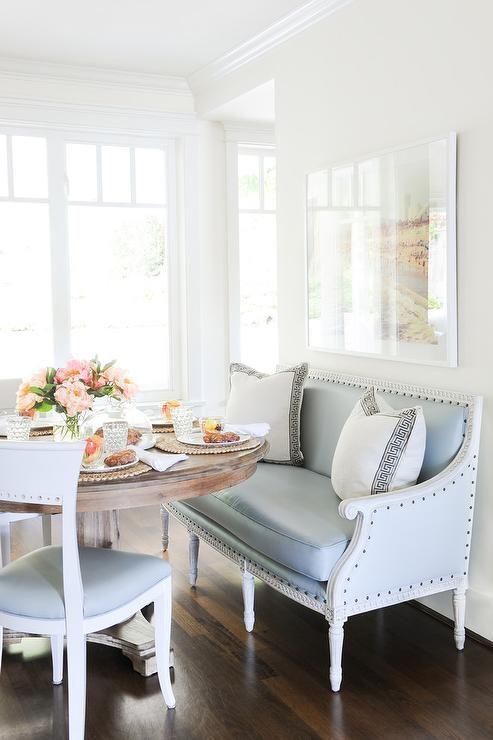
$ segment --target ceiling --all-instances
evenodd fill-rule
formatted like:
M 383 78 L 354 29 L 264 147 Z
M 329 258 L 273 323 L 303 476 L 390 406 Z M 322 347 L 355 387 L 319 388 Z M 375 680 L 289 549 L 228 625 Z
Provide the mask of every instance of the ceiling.
M 186 77 L 257 34 L 292 11 L 306 4 L 306 0 L 179 0 L 85 0 L 79 3 L 72 0 L 18 0 L 12 2 L 2 1 L 0 29 L 0 56 L 74 65 L 86 65 L 132 71 L 182 76 Z

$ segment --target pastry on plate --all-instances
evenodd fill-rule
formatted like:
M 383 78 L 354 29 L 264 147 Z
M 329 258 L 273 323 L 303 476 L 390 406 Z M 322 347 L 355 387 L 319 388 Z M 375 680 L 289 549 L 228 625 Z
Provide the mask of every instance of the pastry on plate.
M 128 428 L 127 443 L 129 445 L 134 445 L 138 444 L 142 437 L 142 433 L 138 430 L 134 428 L 130 427 Z M 104 437 L 103 427 L 101 427 L 96 430 L 94 434 L 101 437 Z
M 129 464 L 134 462 L 138 459 L 135 451 L 131 450 L 122 450 L 111 454 L 104 459 L 105 465 L 109 467 L 116 467 L 116 466 Z
M 203 439 L 205 443 L 210 444 L 215 444 L 229 442 L 236 442 L 240 440 L 240 436 L 233 432 L 208 432 L 203 435 Z

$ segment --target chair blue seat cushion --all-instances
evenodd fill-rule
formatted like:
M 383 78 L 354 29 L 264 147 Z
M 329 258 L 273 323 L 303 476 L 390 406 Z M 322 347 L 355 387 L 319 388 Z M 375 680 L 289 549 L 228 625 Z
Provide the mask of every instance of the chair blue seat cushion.
M 100 548 L 80 548 L 80 559 L 84 596 L 84 616 L 89 617 L 108 612 L 127 603 L 169 576 L 171 571 L 169 563 L 156 557 Z M 36 550 L 10 563 L 0 570 L 0 611 L 38 619 L 63 619 L 65 615 L 63 595 L 62 560 L 62 551 L 60 547 L 51 546 Z
M 235 487 L 219 493 L 187 500 L 179 505 L 180 510 L 197 511 L 229 532 L 248 546 L 288 568 L 318 581 L 326 581 L 335 564 L 346 548 L 354 530 L 354 522 L 342 519 L 337 511 L 341 500 L 334 493 L 329 477 L 301 468 L 261 463 L 252 477 Z

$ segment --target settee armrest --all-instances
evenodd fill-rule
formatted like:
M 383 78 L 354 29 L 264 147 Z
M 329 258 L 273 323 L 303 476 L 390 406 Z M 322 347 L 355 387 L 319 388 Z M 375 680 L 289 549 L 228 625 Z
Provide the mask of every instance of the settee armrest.
M 442 473 L 427 481 L 399 491 L 343 500 L 338 508 L 342 517 L 356 520 L 355 532 L 348 548 L 334 569 L 328 584 L 327 593 L 328 613 L 334 617 L 345 618 L 351 614 L 465 585 L 467 581 L 476 477 L 477 449 L 469 447 L 468 454 L 462 454 Z

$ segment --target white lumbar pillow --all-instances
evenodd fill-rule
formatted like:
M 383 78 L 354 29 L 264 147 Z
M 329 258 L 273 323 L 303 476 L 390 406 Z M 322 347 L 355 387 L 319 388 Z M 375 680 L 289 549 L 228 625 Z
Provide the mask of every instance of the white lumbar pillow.
M 265 422 L 271 427 L 267 438 L 270 448 L 264 461 L 296 465 L 300 465 L 304 462 L 300 444 L 300 418 L 304 384 L 308 373 L 308 365 L 304 363 L 270 375 L 259 373 L 250 367 L 235 362 L 231 366 L 231 388 L 226 410 L 226 422 L 233 425 Z
M 369 388 L 358 401 L 342 429 L 333 458 L 331 479 L 334 490 L 341 499 L 383 493 L 407 487 L 415 484 L 422 466 L 426 442 L 426 428 L 422 408 L 418 406 L 410 408 L 395 410 L 378 395 L 374 388 Z

